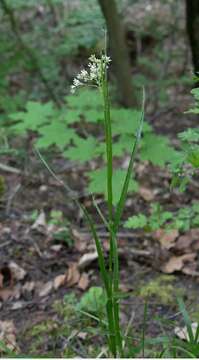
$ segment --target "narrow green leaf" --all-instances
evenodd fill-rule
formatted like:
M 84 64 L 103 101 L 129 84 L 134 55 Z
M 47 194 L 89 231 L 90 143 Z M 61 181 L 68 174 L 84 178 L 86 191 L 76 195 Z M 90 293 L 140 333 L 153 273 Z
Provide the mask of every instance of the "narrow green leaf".
M 133 147 L 129 164 L 127 171 L 126 176 L 121 194 L 120 199 L 117 206 L 115 215 L 114 220 L 114 232 L 116 233 L 118 229 L 120 221 L 123 211 L 127 195 L 133 165 L 138 145 L 141 135 L 144 118 L 145 95 L 145 92 L 143 89 L 143 96 L 142 109 L 139 127 L 137 133 L 135 141 Z

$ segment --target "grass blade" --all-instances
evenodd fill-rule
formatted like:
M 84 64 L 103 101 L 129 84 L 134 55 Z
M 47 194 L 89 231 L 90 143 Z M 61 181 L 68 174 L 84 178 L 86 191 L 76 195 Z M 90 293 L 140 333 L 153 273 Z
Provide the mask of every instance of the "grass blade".
M 117 232 L 120 222 L 120 221 L 123 211 L 127 195 L 133 165 L 138 145 L 141 135 L 143 125 L 144 117 L 145 96 L 145 92 L 143 88 L 143 95 L 142 108 L 140 121 L 139 126 L 136 137 L 133 147 L 130 160 L 122 190 L 119 202 L 118 202 L 114 219 L 114 220 L 113 226 L 115 234 Z
M 177 299 L 179 306 L 180 310 L 183 316 L 184 321 L 186 326 L 188 335 L 189 336 L 189 340 L 192 344 L 193 343 L 195 342 L 194 337 L 193 331 L 192 328 L 192 324 L 184 303 L 182 299 L 180 298 Z

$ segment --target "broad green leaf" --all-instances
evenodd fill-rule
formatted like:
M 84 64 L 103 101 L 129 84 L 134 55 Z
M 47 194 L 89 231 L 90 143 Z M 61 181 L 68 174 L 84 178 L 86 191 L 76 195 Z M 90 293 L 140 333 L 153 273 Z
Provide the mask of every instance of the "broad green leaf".
M 77 110 L 81 110 L 93 109 L 102 108 L 102 98 L 97 90 L 93 90 L 85 88 L 82 88 L 75 93 L 77 94 L 67 96 L 66 99 L 68 107 Z
M 52 102 L 47 102 L 49 103 L 44 104 L 37 102 L 29 101 L 26 106 L 26 111 L 22 112 L 18 112 L 10 115 L 9 117 L 13 120 L 19 121 L 19 123 L 13 126 L 13 129 L 20 133 L 24 133 L 28 130 L 38 130 L 38 127 L 48 122 L 50 117 L 54 116 L 55 112 Z
M 132 135 L 135 134 L 138 128 L 140 120 L 141 115 L 141 111 L 129 109 L 125 109 L 121 108 L 122 109 L 114 109 L 111 111 L 112 127 L 114 136 L 115 135 L 128 134 Z M 148 123 L 144 122 L 143 129 L 144 133 L 146 131 L 151 131 L 151 127 Z
M 89 109 L 91 110 L 86 110 L 82 113 L 86 121 L 86 122 L 95 123 L 99 121 L 103 121 L 104 119 L 104 115 L 103 111 L 99 110 L 98 112 L 96 109 Z
M 63 117 L 64 121 L 68 124 L 72 124 L 80 121 L 80 119 L 81 111 L 77 110 L 74 110 L 68 109 L 68 112 L 67 110 Z
M 120 157 L 124 155 L 126 153 L 130 153 L 133 145 L 135 141 L 135 137 L 126 134 L 122 134 L 115 142 L 114 141 L 112 146 L 113 148 L 113 157 Z M 105 145 L 104 143 L 100 143 L 97 148 L 96 151 L 99 156 L 103 156 L 103 157 L 106 161 L 106 150 Z
M 90 181 L 88 188 L 88 189 L 91 193 L 95 193 L 104 194 L 106 199 L 107 199 L 107 191 L 106 172 L 106 168 L 103 168 L 87 173 L 89 177 Z M 116 205 L 120 198 L 120 196 L 122 188 L 126 174 L 126 170 L 115 170 L 113 173 L 113 201 L 114 205 Z M 129 192 L 133 192 L 138 191 L 138 185 L 136 181 L 132 179 L 130 182 L 129 188 Z
M 91 287 L 81 298 L 79 304 L 77 305 L 77 309 L 80 310 L 86 311 L 86 312 L 98 315 L 100 313 L 104 311 L 105 307 L 107 301 L 105 293 L 102 287 Z
M 74 146 L 72 146 L 62 154 L 71 160 L 73 160 L 82 163 L 91 160 L 95 157 L 96 151 L 97 143 L 96 139 L 91 136 L 87 137 L 89 138 L 84 139 L 78 136 L 76 136 L 74 140 Z
M 72 139 L 73 139 L 77 136 L 75 130 L 70 128 L 67 128 L 66 125 L 61 122 L 57 121 L 55 121 L 39 129 L 39 134 L 42 136 L 36 141 L 36 145 L 40 148 L 44 148 L 48 147 L 52 145 L 56 145 L 62 150 L 64 149 L 67 144 L 69 144 Z
M 168 137 L 160 136 L 152 133 L 148 133 L 146 134 L 145 134 L 143 139 L 141 143 L 141 147 L 140 156 L 142 160 L 147 160 L 151 162 L 155 165 L 162 166 L 167 162 L 171 161 L 173 157 L 177 156 L 176 155 L 176 151 L 169 145 Z

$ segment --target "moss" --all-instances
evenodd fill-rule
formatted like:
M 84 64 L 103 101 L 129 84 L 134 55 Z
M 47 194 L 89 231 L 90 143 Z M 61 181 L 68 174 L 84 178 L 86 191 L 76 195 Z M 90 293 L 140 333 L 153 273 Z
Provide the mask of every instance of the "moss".
M 0 176 L 0 200 L 4 194 L 5 190 L 5 180 L 3 176 Z
M 144 298 L 154 298 L 162 304 L 167 305 L 167 304 L 171 304 L 175 302 L 176 295 L 183 295 L 183 289 L 176 289 L 176 288 L 173 283 L 175 281 L 175 277 L 174 276 L 166 275 L 161 275 L 147 283 L 146 285 L 146 283 L 141 286 L 138 291 L 138 295 Z

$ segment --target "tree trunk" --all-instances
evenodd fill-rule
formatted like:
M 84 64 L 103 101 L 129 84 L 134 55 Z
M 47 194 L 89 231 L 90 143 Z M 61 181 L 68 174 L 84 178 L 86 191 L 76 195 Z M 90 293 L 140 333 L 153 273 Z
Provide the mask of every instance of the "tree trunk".
M 119 15 L 117 11 L 115 0 L 99 0 L 99 4 L 106 21 L 107 29 L 110 42 L 110 46 L 113 64 L 115 70 L 115 74 L 118 85 L 118 91 L 120 95 L 120 100 L 123 105 L 127 107 L 136 107 L 136 102 L 135 95 L 133 91 L 131 70 L 128 53 L 127 47 L 125 43 L 125 35 L 123 27 L 120 21 Z
M 192 55 L 192 58 L 194 69 L 195 74 L 199 75 L 199 0 L 186 0 L 186 23 L 187 31 L 190 43 Z

